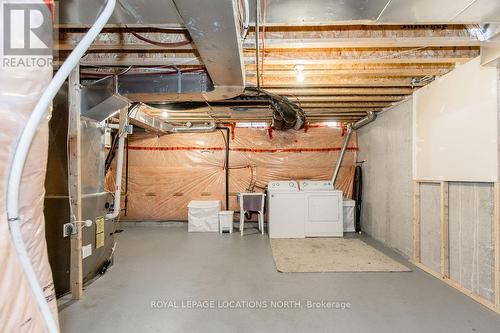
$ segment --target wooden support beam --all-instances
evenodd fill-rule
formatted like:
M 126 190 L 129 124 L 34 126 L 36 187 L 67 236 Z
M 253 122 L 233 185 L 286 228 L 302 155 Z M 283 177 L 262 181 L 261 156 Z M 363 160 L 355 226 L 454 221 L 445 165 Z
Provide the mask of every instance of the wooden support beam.
M 405 96 L 397 95 L 372 96 L 368 96 L 320 96 L 322 97 L 314 96 L 302 96 L 298 97 L 292 96 L 289 99 L 293 101 L 308 102 L 364 102 L 368 103 L 375 102 L 392 102 L 401 101 Z
M 309 96 L 313 97 L 322 96 L 340 96 L 345 95 L 349 97 L 348 95 L 355 95 L 360 98 L 372 96 L 381 97 L 385 95 L 408 95 L 413 93 L 415 89 L 408 87 L 372 87 L 364 88 L 354 87 L 346 88 L 338 87 L 316 88 L 301 87 L 291 88 L 285 88 L 275 87 L 268 89 L 269 91 L 279 95 L 290 96 Z
M 449 278 L 449 183 L 443 180 L 440 184 L 440 225 L 441 247 L 441 273 L 443 277 Z
M 414 183 L 414 189 L 413 212 L 413 259 L 415 263 L 420 263 L 421 259 L 421 252 L 420 248 L 421 242 L 421 219 L 420 215 L 421 203 L 421 197 L 420 184 L 417 180 Z
M 360 75 L 367 76 L 372 75 L 395 76 L 405 77 L 406 76 L 439 76 L 447 73 L 453 68 L 382 68 L 375 69 L 340 69 L 304 70 L 303 72 L 304 76 L 323 76 L 330 75 L 339 76 Z M 275 70 L 264 67 L 264 77 L 296 78 L 296 74 L 294 70 Z M 246 74 L 247 77 L 253 77 L 258 74 L 253 70 L 247 69 Z
M 431 63 L 401 64 L 396 63 L 392 64 L 383 64 L 385 63 L 377 64 L 378 63 L 358 64 L 354 63 L 350 64 L 335 63 L 315 64 L 315 63 L 303 65 L 303 71 L 316 71 L 327 70 L 331 71 L 348 70 L 354 70 L 358 71 L 369 70 L 381 70 L 385 69 L 392 70 L 398 69 L 407 70 L 411 70 L 420 69 L 424 70 L 435 69 L 433 70 L 442 69 L 450 69 L 454 67 L 455 63 L 435 63 L 429 62 Z M 282 64 L 269 63 L 265 63 L 265 70 L 270 71 L 291 71 L 295 70 L 295 65 L 286 63 Z M 251 71 L 256 71 L 256 65 L 250 63 L 245 66 L 246 70 Z
M 312 49 L 345 48 L 379 48 L 402 47 L 412 48 L 425 47 L 463 47 L 480 46 L 480 41 L 469 36 L 449 37 L 444 36 L 440 37 L 392 37 L 342 38 L 318 38 L 314 36 L 311 38 L 265 38 L 265 44 L 266 50 L 281 49 L 299 49 L 297 48 Z M 253 39 L 247 38 L 243 48 L 250 49 L 255 49 L 255 44 Z
M 370 49 L 358 50 L 338 50 L 314 51 L 300 50 L 293 52 L 271 51 L 265 54 L 264 68 L 268 65 L 344 65 L 411 64 L 440 64 L 463 63 L 479 55 L 479 48 L 473 47 L 472 48 L 424 49 L 414 51 L 402 49 L 374 50 Z M 195 51 L 178 49 L 174 53 L 170 50 L 145 52 L 129 51 L 125 53 L 103 51 L 86 54 L 80 65 L 93 66 L 128 66 L 132 65 L 143 66 L 186 65 L 203 65 Z M 248 52 L 245 56 L 245 64 L 250 65 L 255 64 L 255 53 Z M 55 59 L 54 64 L 59 64 L 66 56 L 67 51 L 63 51 Z
M 306 77 L 302 84 L 303 86 L 320 88 L 323 87 L 382 87 L 386 86 L 393 87 L 402 87 L 423 86 L 423 83 L 418 83 L 412 84 L 412 77 L 405 78 L 397 77 L 373 76 L 364 76 L 360 77 L 354 76 L 344 76 L 340 77 L 330 76 L 323 76 L 321 77 Z M 291 80 L 284 80 L 280 78 L 264 78 L 262 86 L 265 89 L 269 87 L 296 87 L 297 83 L 295 79 Z M 256 82 L 255 78 L 248 78 L 247 81 L 248 85 L 256 86 Z
M 500 313 L 500 311 L 496 308 L 495 304 L 481 296 L 476 294 L 472 291 L 462 286 L 458 283 L 446 277 L 444 277 L 439 273 L 435 272 L 431 269 L 420 262 L 412 262 L 413 264 L 427 273 L 439 279 L 447 284 L 452 287 L 461 292 L 475 301 L 495 312 Z
M 479 55 L 479 47 L 443 47 L 429 48 L 424 47 L 420 48 L 395 48 L 353 49 L 290 49 L 268 50 L 265 53 L 264 64 L 271 59 L 288 59 L 292 60 L 297 59 L 305 60 L 328 59 L 343 59 L 370 60 L 373 62 L 381 64 L 386 59 L 427 59 L 431 62 L 437 62 L 437 59 L 453 58 L 458 57 L 466 57 L 470 58 Z M 243 54 L 247 57 L 255 57 L 254 52 L 245 50 Z M 308 65 L 307 61 L 304 65 Z
M 353 102 L 331 102 L 327 101 L 323 102 L 316 101 L 318 102 L 296 102 L 300 107 L 304 109 L 313 109 L 322 108 L 324 109 L 341 107 L 364 108 L 384 108 L 390 106 L 393 102 L 357 102 L 359 103 Z
M 464 54 L 457 52 L 453 54 L 439 54 L 432 57 L 428 56 L 414 55 L 398 56 L 395 54 L 392 56 L 366 57 L 347 57 L 342 58 L 338 57 L 330 57 L 332 58 L 318 56 L 317 58 L 311 57 L 301 57 L 300 54 L 287 56 L 283 55 L 281 56 L 269 55 L 265 57 L 265 66 L 269 64 L 280 65 L 309 65 L 307 64 L 317 65 L 328 64 L 326 65 L 345 64 L 418 64 L 441 63 L 453 63 L 457 64 L 464 63 L 479 55 L 479 51 L 474 52 L 468 52 Z M 255 58 L 248 55 L 245 59 L 245 64 L 255 64 Z
M 266 22 L 266 37 L 279 38 L 309 38 L 312 36 L 318 38 L 343 38 L 347 37 L 354 38 L 369 38 L 385 36 L 387 37 L 408 38 L 425 36 L 430 37 L 458 37 L 471 35 L 464 24 L 440 24 L 428 25 L 422 24 L 418 25 L 398 24 L 375 24 L 372 22 L 353 24 L 355 22 L 329 21 L 328 24 L 309 23 L 297 24 L 280 24 L 276 23 L 272 24 Z M 249 37 L 255 34 L 254 26 L 251 25 L 249 31 Z
M 143 43 L 93 43 L 89 48 L 87 52 L 90 53 L 97 53 L 110 52 L 114 53 L 137 52 L 153 52 L 157 53 L 168 52 L 186 52 L 195 50 L 194 46 L 190 44 L 174 47 L 169 47 Z M 78 43 L 72 42 L 59 42 L 54 45 L 54 51 L 66 52 L 70 52 L 75 48 Z
M 74 223 L 82 220 L 82 203 L 81 164 L 81 136 L 80 113 L 80 105 L 81 97 L 79 67 L 78 64 L 71 72 L 68 80 L 69 92 L 69 131 L 68 149 L 69 151 L 69 182 L 68 186 L 72 216 L 70 220 Z M 77 232 L 71 235 L 70 246 L 71 255 L 70 256 L 70 282 L 71 294 L 73 299 L 80 299 L 83 293 L 82 258 L 82 233 L 80 225 L 77 222 Z

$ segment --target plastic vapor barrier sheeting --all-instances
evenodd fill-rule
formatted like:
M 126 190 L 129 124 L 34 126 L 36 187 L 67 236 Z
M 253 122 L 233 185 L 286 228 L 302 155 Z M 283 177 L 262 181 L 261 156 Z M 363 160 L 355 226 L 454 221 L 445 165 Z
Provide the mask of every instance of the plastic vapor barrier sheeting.
M 6 212 L 6 190 L 9 164 L 13 157 L 18 139 L 31 112 L 42 93 L 52 78 L 52 68 L 40 69 L 0 68 L 0 144 L 0 214 L 0 298 L 0 332 L 45 332 L 45 327 L 36 303 L 23 272 L 11 241 Z M 32 143 L 25 168 L 23 174 L 20 195 L 20 207 L 21 227 L 24 241 L 34 269 L 57 322 L 57 308 L 51 271 L 48 260 L 45 236 L 45 224 L 43 212 L 45 172 L 46 172 L 48 145 L 48 121 L 51 114 L 48 110 L 47 117 L 42 122 Z
M 144 133 L 134 134 L 129 140 L 129 155 L 128 202 L 126 215 L 122 214 L 122 219 L 139 220 L 187 220 L 188 214 L 187 207 L 190 200 L 220 200 L 225 210 L 225 131 L 219 130 L 211 133 L 187 133 L 158 136 Z M 306 130 L 281 132 L 276 130 L 271 133 L 266 128 L 236 128 L 230 137 L 230 157 L 229 196 L 230 210 L 238 210 L 235 194 L 239 192 L 263 192 L 267 184 L 274 180 L 303 179 L 330 180 L 337 160 L 344 137 L 340 128 L 328 127 L 313 127 Z M 351 197 L 353 175 L 357 152 L 356 136 L 354 135 L 347 151 L 337 184 L 347 197 Z M 108 172 L 108 185 L 113 182 L 114 171 Z M 125 189 L 125 173 L 122 185 Z

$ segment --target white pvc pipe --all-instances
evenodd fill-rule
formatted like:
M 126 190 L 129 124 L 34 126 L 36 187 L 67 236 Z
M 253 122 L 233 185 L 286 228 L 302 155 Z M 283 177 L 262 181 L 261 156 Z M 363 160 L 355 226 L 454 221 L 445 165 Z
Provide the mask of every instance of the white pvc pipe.
M 245 8 L 245 17 L 244 26 L 243 24 L 244 29 L 248 29 L 249 28 L 250 14 L 249 0 L 244 0 Z
M 105 219 L 114 219 L 120 214 L 121 195 L 122 171 L 123 167 L 124 149 L 124 142 L 127 135 L 126 133 L 119 133 L 120 137 L 119 138 L 118 147 L 117 166 L 116 173 L 114 201 L 113 208 L 112 212 L 105 215 Z
M 7 187 L 7 213 L 12 241 L 22 267 L 45 323 L 48 332 L 55 333 L 59 331 L 45 297 L 26 250 L 21 231 L 19 221 L 19 193 L 22 174 L 27 157 L 31 144 L 41 120 L 45 114 L 50 104 L 60 88 L 67 78 L 72 70 L 77 64 L 100 32 L 114 11 L 116 0 L 108 0 L 104 9 L 94 24 L 71 53 L 62 65 L 40 98 L 29 118 L 21 135 L 15 152 L 14 157 L 9 169 L 9 175 Z

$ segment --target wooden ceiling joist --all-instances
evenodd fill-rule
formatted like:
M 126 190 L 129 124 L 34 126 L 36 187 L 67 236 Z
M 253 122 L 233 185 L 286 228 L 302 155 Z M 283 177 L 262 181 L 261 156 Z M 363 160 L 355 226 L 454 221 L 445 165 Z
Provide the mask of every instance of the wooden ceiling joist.
M 321 96 L 324 98 L 340 96 L 348 98 L 354 98 L 354 100 L 362 100 L 367 96 L 373 96 L 376 98 L 381 98 L 387 95 L 410 95 L 415 89 L 407 87 L 370 87 L 366 88 L 354 87 L 347 88 L 339 87 L 315 88 L 302 87 L 292 88 L 271 87 L 267 89 L 273 93 L 285 96 L 293 96 L 314 97 Z
M 466 62 L 479 55 L 480 42 L 469 26 L 457 24 L 439 25 L 367 25 L 346 23 L 337 25 L 299 26 L 265 26 L 265 36 L 260 36 L 259 73 L 257 73 L 255 46 L 255 30 L 252 26 L 243 44 L 247 86 L 256 87 L 257 77 L 261 78 L 261 87 L 275 94 L 286 96 L 303 108 L 309 121 L 353 121 L 362 117 L 369 111 L 377 112 L 401 101 L 434 78 L 446 74 L 458 64 Z M 81 66 L 116 67 L 153 67 L 168 66 L 187 67 L 204 66 L 193 43 L 169 48 L 169 43 L 184 41 L 190 37 L 185 29 L 163 30 L 148 26 L 107 28 L 100 34 L 81 62 Z M 257 105 L 238 111 L 225 107 L 212 107 L 183 111 L 168 111 L 176 121 L 271 121 L 271 110 L 257 101 Z M 55 46 L 55 65 L 60 64 L 87 31 L 81 27 L 67 27 L 59 28 L 59 39 Z M 297 82 L 296 65 L 301 65 L 304 82 Z M 238 100 L 233 100 L 232 106 L 244 105 Z M 147 39 L 161 43 L 149 43 Z
M 350 69 L 334 70 L 325 69 L 321 70 L 303 70 L 304 76 L 319 76 L 328 75 L 337 76 L 350 75 L 348 76 L 357 75 L 357 76 L 364 75 L 375 75 L 398 76 L 404 77 L 407 76 L 437 76 L 444 75 L 452 69 L 448 67 L 449 68 L 429 68 L 425 69 L 415 68 L 383 68 L 379 69 L 351 70 Z M 269 77 L 295 78 L 296 74 L 294 70 L 272 70 L 265 68 L 264 76 Z M 247 77 L 251 77 L 257 75 L 256 71 L 247 70 Z
M 265 39 L 265 46 L 266 50 L 286 49 L 336 49 L 340 48 L 344 49 L 349 48 L 377 48 L 404 47 L 408 48 L 429 47 L 463 47 L 480 46 L 480 41 L 472 39 L 469 37 L 416 37 L 410 38 L 388 37 L 376 37 L 374 38 L 344 38 L 318 39 L 314 38 L 302 39 Z M 251 38 L 243 45 L 247 49 L 255 49 L 255 43 Z
M 348 76 L 342 77 L 323 76 L 319 77 L 305 77 L 304 81 L 300 85 L 317 88 L 324 87 L 381 87 L 385 86 L 396 87 L 410 87 L 414 86 L 417 87 L 422 86 L 425 84 L 417 82 L 412 84 L 412 78 L 390 77 L 382 76 L 364 77 L 355 77 L 357 76 L 349 77 Z M 266 78 L 264 81 L 262 86 L 264 89 L 270 87 L 297 87 L 295 80 L 283 80 L 279 78 Z M 256 86 L 256 78 L 247 78 L 247 83 L 250 85 Z
M 302 102 L 339 102 L 343 101 L 344 102 L 348 101 L 355 102 L 362 102 L 367 103 L 371 102 L 378 101 L 390 102 L 399 101 L 405 97 L 397 95 L 373 96 L 366 96 L 350 95 L 345 96 L 324 96 L 320 97 L 314 96 L 308 96 L 294 97 L 292 96 L 288 98 L 291 100 L 299 100 Z

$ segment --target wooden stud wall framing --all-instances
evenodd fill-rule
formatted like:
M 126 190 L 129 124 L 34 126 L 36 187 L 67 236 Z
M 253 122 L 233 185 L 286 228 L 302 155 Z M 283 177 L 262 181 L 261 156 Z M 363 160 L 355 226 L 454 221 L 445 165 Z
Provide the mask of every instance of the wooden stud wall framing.
M 415 181 L 414 184 L 414 205 L 413 228 L 414 233 L 413 238 L 413 262 L 421 262 L 421 253 L 420 249 L 421 239 L 421 233 L 420 220 L 421 222 L 420 211 L 421 202 L 420 198 L 421 194 L 420 189 L 420 182 Z
M 419 268 L 430 274 L 470 297 L 479 303 L 500 314 L 500 183 L 494 183 L 494 249 L 495 302 L 492 302 L 462 286 L 457 282 L 450 279 L 449 272 L 449 183 L 445 181 L 416 180 L 414 183 L 414 196 L 413 203 L 414 207 L 413 224 L 414 233 L 413 240 L 413 258 L 412 263 Z M 421 183 L 436 184 L 440 184 L 440 255 L 441 261 L 440 272 L 436 272 L 423 264 L 421 260 Z
M 82 221 L 81 173 L 81 136 L 80 113 L 80 83 L 79 66 L 77 65 L 71 73 L 68 80 L 69 92 L 69 139 L 68 145 L 69 151 L 69 194 L 71 202 L 71 213 L 72 211 L 71 222 Z M 80 299 L 83 293 L 82 246 L 82 233 L 80 225 L 77 223 L 77 232 L 71 235 L 70 248 L 71 253 L 70 258 L 70 286 L 73 299 Z
M 440 255 L 441 259 L 441 274 L 443 278 L 449 278 L 449 189 L 448 182 L 444 181 L 440 183 L 440 226 L 441 245 L 440 247 L 441 251 Z

